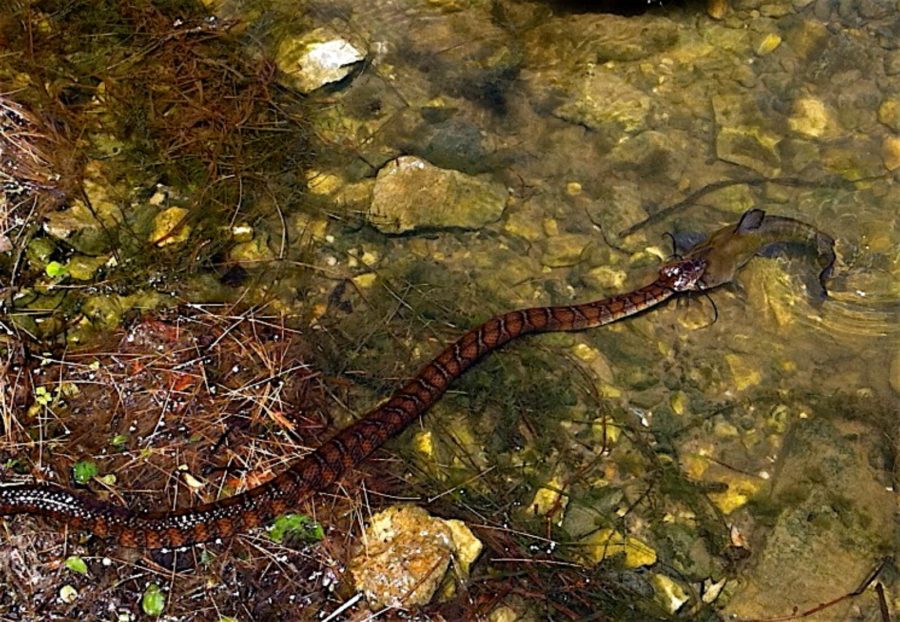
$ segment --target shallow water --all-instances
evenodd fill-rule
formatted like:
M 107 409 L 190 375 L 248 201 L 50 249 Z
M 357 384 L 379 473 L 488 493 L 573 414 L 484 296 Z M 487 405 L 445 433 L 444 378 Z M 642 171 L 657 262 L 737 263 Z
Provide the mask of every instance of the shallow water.
M 382 258 L 374 271 L 388 283 L 415 281 L 410 264 L 438 262 L 428 286 L 442 294 L 416 297 L 412 307 L 425 324 L 450 310 L 474 323 L 509 307 L 590 299 L 626 289 L 668 252 L 664 232 L 711 231 L 752 207 L 804 220 L 835 236 L 838 259 L 826 301 L 815 299 L 815 263 L 799 258 L 756 259 L 727 287 L 688 308 L 672 305 L 620 327 L 519 345 L 498 357 L 525 357 L 525 348 L 540 348 L 542 364 L 493 362 L 460 385 L 466 398 L 453 397 L 423 424 L 457 444 L 456 460 L 474 460 L 466 475 L 492 464 L 527 463 L 534 481 L 564 482 L 559 539 L 572 543 L 599 525 L 617 526 L 666 550 L 668 557 L 651 572 L 674 577 L 695 589 L 730 576 L 718 606 L 726 616 L 761 617 L 807 609 L 852 590 L 893 546 L 890 534 L 897 430 L 900 237 L 897 224 L 897 131 L 898 50 L 891 35 L 900 25 L 892 9 L 810 2 L 737 3 L 723 20 L 711 20 L 700 10 L 668 7 L 630 18 L 561 8 L 550 3 L 369 2 L 366 8 L 310 4 L 305 18 L 363 42 L 368 55 L 363 73 L 327 97 L 330 104 L 354 119 L 351 133 L 323 129 L 345 163 L 322 170 L 348 181 L 347 161 L 366 178 L 395 156 L 414 155 L 440 166 L 503 182 L 511 197 L 498 221 L 466 231 L 428 227 L 396 237 L 367 238 Z M 656 467 L 615 446 L 600 471 L 582 452 L 586 423 L 605 408 L 619 424 L 649 431 L 649 446 L 680 465 L 689 480 L 728 484 L 732 493 L 712 494 L 714 519 L 673 490 L 642 506 L 617 521 L 614 510 L 628 507 L 629 489 Z M 707 520 L 742 534 L 749 557 L 734 574 L 673 543 L 670 530 L 708 528 Z M 570 387 L 542 404 L 518 403 L 520 419 L 476 392 L 487 391 L 509 401 L 519 385 L 548 388 L 561 383 Z M 877 599 L 869 592 L 854 603 L 818 611 L 814 619 L 844 619 L 850 608 L 876 620 Z M 754 185 L 732 185 L 666 211 L 709 183 L 750 178 Z M 524 436 L 517 443 L 490 438 L 498 421 Z M 619 502 L 596 503 L 599 487 L 625 491 Z M 470 423 L 449 413 L 468 405 L 469 415 L 490 423 Z M 537 438 L 529 438 L 530 418 L 546 418 Z M 798 526 L 793 515 L 805 512 L 822 520 Z M 843 510 L 824 510 L 837 497 L 847 502 Z M 724 543 L 708 535 L 705 546 L 713 552 Z M 639 224 L 659 211 L 667 215 L 646 227 Z M 441 289 L 459 286 L 467 283 L 455 298 Z M 355 245 L 341 234 L 336 245 Z

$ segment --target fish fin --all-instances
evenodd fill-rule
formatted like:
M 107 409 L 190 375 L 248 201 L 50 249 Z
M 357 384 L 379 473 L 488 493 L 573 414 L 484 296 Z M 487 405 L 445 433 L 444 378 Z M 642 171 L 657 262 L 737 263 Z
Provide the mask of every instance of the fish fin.
M 760 228 L 765 217 L 765 211 L 760 209 L 751 209 L 742 214 L 740 220 L 736 226 L 735 231 L 737 233 L 741 233 L 755 230 Z

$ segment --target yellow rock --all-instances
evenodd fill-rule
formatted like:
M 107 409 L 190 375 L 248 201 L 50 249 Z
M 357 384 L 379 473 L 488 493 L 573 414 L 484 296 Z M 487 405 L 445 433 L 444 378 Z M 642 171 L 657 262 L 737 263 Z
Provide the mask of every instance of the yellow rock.
M 456 519 L 450 519 L 444 521 L 450 529 L 452 539 L 456 550 L 455 559 L 462 577 L 468 577 L 472 563 L 478 558 L 483 549 L 483 544 L 468 527 L 464 522 Z
M 882 147 L 882 154 L 884 165 L 890 172 L 900 168 L 900 137 L 889 136 L 885 138 Z
M 728 353 L 724 357 L 730 369 L 734 388 L 740 392 L 752 386 L 758 385 L 761 380 L 761 374 L 758 368 L 744 356 L 732 353 Z
M 488 617 L 488 622 L 518 622 L 521 618 L 520 614 L 511 607 L 504 605 L 498 607 L 491 612 Z
M 469 567 L 480 553 L 482 545 L 467 527 L 459 521 L 447 521 L 430 516 L 426 511 L 416 506 L 399 505 L 390 507 L 374 515 L 363 535 L 364 548 L 350 561 L 350 570 L 358 588 L 365 593 L 372 606 L 411 607 L 429 602 L 443 581 L 452 560 L 456 560 L 456 575 L 466 578 Z
M 686 590 L 678 583 L 666 575 L 656 574 L 650 579 L 658 599 L 671 615 L 676 613 L 690 598 Z
M 545 235 L 550 236 L 555 236 L 559 234 L 558 222 L 552 218 L 545 218 L 542 224 Z
M 615 556 L 624 554 L 624 565 L 627 569 L 653 565 L 657 559 L 656 551 L 642 541 L 632 536 L 625 536 L 619 532 L 609 528 L 605 528 L 596 532 L 587 538 L 585 542 L 590 559 L 597 564 L 605 559 Z
M 333 174 L 312 170 L 307 173 L 307 186 L 311 193 L 318 195 L 327 195 L 331 194 L 340 188 L 343 182 L 339 176 Z
M 229 259 L 234 262 L 238 263 L 251 264 L 273 260 L 274 256 L 266 241 L 261 237 L 257 237 L 252 240 L 245 242 L 239 243 L 232 247 L 229 252 Z
M 689 454 L 684 456 L 681 460 L 683 469 L 689 478 L 696 480 L 700 480 L 708 469 L 710 463 L 707 457 L 700 454 Z
M 762 486 L 762 482 L 755 478 L 749 476 L 733 475 L 726 478 L 725 481 L 728 485 L 728 490 L 718 493 L 710 493 L 709 496 L 715 505 L 726 515 L 731 513 L 746 504 L 748 500 L 758 492 Z
M 357 285 L 362 288 L 367 288 L 372 286 L 377 278 L 377 274 L 372 272 L 361 274 L 353 277 L 353 282 Z
M 811 97 L 807 97 L 796 100 L 793 107 L 793 113 L 788 122 L 789 127 L 793 131 L 809 138 L 817 138 L 822 136 L 835 125 L 829 111 L 821 100 Z
M 413 444 L 416 450 L 428 458 L 432 458 L 434 454 L 434 441 L 431 431 L 424 430 L 417 433 L 414 437 Z
M 534 217 L 534 213 L 529 210 L 517 210 L 511 212 L 508 216 L 504 225 L 504 230 L 511 234 L 532 242 L 542 239 L 545 235 L 540 221 Z
M 775 33 L 769 33 L 758 43 L 756 50 L 757 55 L 764 56 L 770 53 L 779 47 L 782 41 L 781 37 Z
M 673 393 L 670 398 L 670 406 L 675 414 L 680 415 L 678 416 L 684 415 L 687 410 L 688 404 L 688 396 L 682 391 L 678 390 Z
M 613 290 L 623 290 L 627 275 L 625 271 L 616 269 L 606 265 L 593 268 L 585 274 L 585 278 L 588 284 Z
M 879 108 L 878 113 L 879 121 L 896 131 L 900 131 L 900 98 L 896 97 L 892 97 L 885 100 Z
M 728 5 L 727 0 L 707 0 L 707 14 L 714 19 L 723 19 L 727 13 Z
M 154 219 L 154 228 L 149 237 L 150 242 L 160 247 L 168 245 L 180 243 L 188 239 L 190 233 L 191 227 L 184 223 L 189 210 L 179 207 L 170 207 L 158 213 Z
M 574 346 L 573 351 L 576 356 L 590 367 L 595 377 L 607 383 L 613 381 L 614 377 L 612 369 L 605 356 L 600 352 L 584 343 L 581 343 Z
M 535 516 L 557 516 L 566 506 L 568 502 L 568 496 L 563 496 L 563 483 L 558 475 L 554 475 L 545 485 L 537 490 L 529 509 Z
M 622 430 L 621 426 L 607 417 L 602 417 L 595 419 L 592 423 L 592 433 L 597 442 L 609 445 L 616 443 L 620 437 Z

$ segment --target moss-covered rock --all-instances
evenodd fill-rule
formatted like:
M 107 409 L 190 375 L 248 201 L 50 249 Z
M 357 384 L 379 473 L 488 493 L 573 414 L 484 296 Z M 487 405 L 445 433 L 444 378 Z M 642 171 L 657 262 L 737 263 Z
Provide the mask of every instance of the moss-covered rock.
M 382 232 L 396 234 L 423 229 L 446 228 L 476 229 L 499 219 L 506 204 L 508 193 L 504 186 L 488 179 L 465 175 L 457 171 L 439 168 L 422 159 L 411 156 L 403 156 L 387 164 L 379 171 L 374 189 L 372 202 L 367 215 L 368 221 Z

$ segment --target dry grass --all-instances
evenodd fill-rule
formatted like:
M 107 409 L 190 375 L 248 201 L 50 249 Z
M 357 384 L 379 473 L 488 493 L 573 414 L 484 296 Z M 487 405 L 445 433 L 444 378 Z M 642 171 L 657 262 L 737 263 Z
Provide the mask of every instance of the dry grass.
M 65 479 L 75 461 L 89 459 L 98 464 L 103 475 L 115 475 L 115 480 L 90 484 L 94 492 L 137 508 L 188 506 L 256 485 L 320 440 L 328 424 L 319 409 L 323 399 L 322 379 L 306 364 L 307 348 L 301 336 L 286 327 L 280 319 L 256 313 L 228 314 L 227 309 L 191 309 L 164 319 L 144 318 L 115 335 L 104 346 L 56 354 L 35 354 L 6 367 L 4 391 L 5 439 L 0 452 L 6 464 L 1 480 Z M 328 585 L 340 574 L 339 558 L 352 540 L 340 528 L 340 507 L 346 513 L 348 500 L 341 495 L 322 498 L 311 512 L 328 516 L 334 528 L 321 546 L 292 548 L 272 543 L 264 533 L 249 534 L 224 544 L 166 556 L 143 555 L 72 533 L 64 534 L 48 521 L 23 517 L 5 521 L 10 529 L 0 550 L 6 595 L 0 611 L 35 620 L 47 606 L 68 616 L 105 617 L 105 604 L 118 602 L 128 610 L 150 580 L 170 587 L 168 613 L 187 619 L 209 619 L 214 611 L 253 620 L 295 605 L 277 594 L 305 594 L 310 604 L 329 599 Z M 57 566 L 71 553 L 83 554 L 91 569 L 90 577 L 80 577 Z M 56 593 L 64 582 L 74 582 L 82 597 L 60 609 Z M 27 394 L 32 407 L 22 410 L 16 396 Z M 42 405 L 33 399 L 37 393 L 53 396 Z M 105 555 L 114 560 L 109 566 L 100 562 Z

